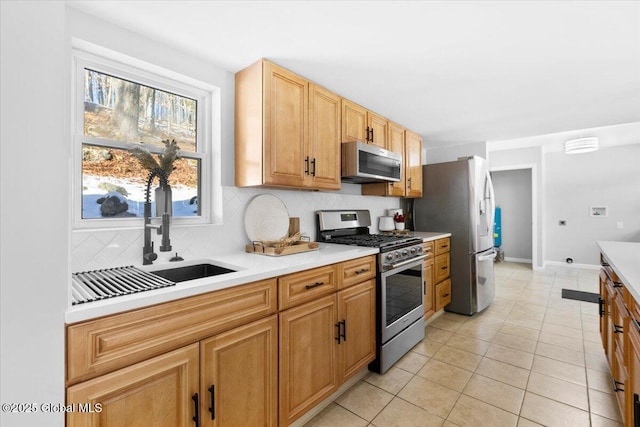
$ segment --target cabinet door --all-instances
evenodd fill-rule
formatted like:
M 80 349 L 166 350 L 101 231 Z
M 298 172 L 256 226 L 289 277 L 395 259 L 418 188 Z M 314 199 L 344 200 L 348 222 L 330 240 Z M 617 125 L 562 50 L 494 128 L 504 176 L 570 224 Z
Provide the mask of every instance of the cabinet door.
M 342 99 L 342 142 L 348 142 L 355 141 L 368 142 L 367 127 L 367 110 L 360 106 L 345 99 Z
M 305 181 L 305 161 L 308 136 L 308 81 L 286 70 L 268 62 L 264 62 L 264 68 L 264 154 L 264 175 L 263 180 L 265 184 L 293 186 L 302 187 Z
M 387 119 L 379 115 L 372 112 L 367 112 L 367 125 L 370 130 L 370 143 L 381 147 L 388 150 L 388 123 Z
M 277 314 L 269 317 L 201 341 L 201 425 L 206 426 L 277 426 L 277 345 Z
M 99 426 L 118 427 L 145 426 L 172 427 L 182 426 L 190 427 L 194 425 L 196 402 L 198 400 L 199 364 L 198 344 L 196 343 L 114 372 L 75 385 L 67 389 L 67 404 L 84 405 L 89 404 L 94 410 L 99 402 L 102 406 L 101 412 L 86 412 L 78 410 L 67 414 L 67 426 L 72 427 Z
M 369 362 L 373 361 L 376 355 L 375 340 L 376 323 L 375 290 L 375 280 L 373 279 L 338 292 L 337 296 L 338 300 L 338 313 L 340 336 L 340 342 L 338 349 L 339 384 L 367 366 Z
M 627 365 L 628 367 L 628 384 L 626 408 L 626 419 L 630 425 L 639 425 L 640 421 L 640 327 L 636 321 L 632 319 L 628 331 L 628 338 L 627 342 L 629 349 Z M 635 424 L 631 423 L 635 420 Z
M 389 121 L 388 150 L 401 154 L 404 163 L 406 163 L 405 144 L 405 131 L 403 127 Z M 388 196 L 399 196 L 401 197 L 405 195 L 405 188 L 406 174 L 403 169 L 401 172 L 401 180 L 398 182 L 393 182 L 388 184 Z
M 318 403 L 335 391 L 337 387 L 337 372 L 336 349 L 338 334 L 336 318 L 336 298 L 333 294 L 285 311 L 279 314 L 279 370 L 280 374 L 279 397 L 280 414 L 279 421 L 282 425 L 288 425 Z
M 406 187 L 406 197 L 422 197 L 422 141 L 419 135 L 409 131 L 406 131 L 405 140 L 405 148 L 406 152 L 405 159 Z
M 339 96 L 318 86 L 311 84 L 309 88 L 309 113 L 310 117 L 309 130 L 309 184 L 312 188 L 323 189 L 339 189 L 341 182 L 341 171 L 340 167 L 341 147 L 340 139 L 341 135 L 341 104 Z
M 434 276 L 434 261 L 432 258 L 424 261 L 423 266 L 424 274 L 424 303 L 425 319 L 428 318 L 435 313 L 435 303 L 434 299 L 435 295 L 435 291 L 434 287 L 435 283 Z

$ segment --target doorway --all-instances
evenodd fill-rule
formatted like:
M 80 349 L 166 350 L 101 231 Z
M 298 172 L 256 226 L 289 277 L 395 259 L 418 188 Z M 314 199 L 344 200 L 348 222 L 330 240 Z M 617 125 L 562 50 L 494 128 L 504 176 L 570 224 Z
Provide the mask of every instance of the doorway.
M 524 167 L 514 169 L 492 170 L 491 175 L 495 193 L 496 206 L 501 208 L 501 244 L 500 248 L 503 252 L 505 261 L 529 263 L 535 266 L 536 251 L 534 238 L 535 218 L 533 167 Z

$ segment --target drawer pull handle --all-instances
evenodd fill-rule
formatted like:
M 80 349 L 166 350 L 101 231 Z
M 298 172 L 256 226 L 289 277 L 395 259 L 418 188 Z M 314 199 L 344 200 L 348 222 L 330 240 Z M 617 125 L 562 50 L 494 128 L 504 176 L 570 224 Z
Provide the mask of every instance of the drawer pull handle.
M 618 282 L 614 282 L 613 287 L 616 288 L 621 288 L 623 287 L 622 283 Z
M 624 383 L 616 381 L 616 380 L 612 378 L 613 390 L 615 392 L 624 392 L 624 388 L 621 387 L 619 387 L 624 385 Z
M 441 270 L 445 270 L 449 268 L 446 266 L 443 267 L 441 267 Z
M 451 294 L 447 293 L 445 294 L 443 294 L 442 297 L 445 298 L 449 296 Z
M 216 386 L 212 385 L 207 389 L 210 393 L 210 406 L 209 411 L 211 414 L 211 420 L 215 420 L 215 387 Z
M 361 269 L 356 271 L 355 274 L 357 275 L 368 272 L 371 270 L 368 268 L 363 268 Z
M 613 333 L 623 333 L 623 327 L 618 325 L 612 324 Z
M 191 418 L 195 423 L 195 427 L 200 427 L 199 408 L 199 398 L 198 393 L 195 393 L 192 397 L 194 404 L 195 415 Z
M 321 286 L 325 283 L 323 282 L 315 282 L 315 283 L 311 285 L 307 285 L 306 284 L 305 289 L 311 289 L 316 287 Z

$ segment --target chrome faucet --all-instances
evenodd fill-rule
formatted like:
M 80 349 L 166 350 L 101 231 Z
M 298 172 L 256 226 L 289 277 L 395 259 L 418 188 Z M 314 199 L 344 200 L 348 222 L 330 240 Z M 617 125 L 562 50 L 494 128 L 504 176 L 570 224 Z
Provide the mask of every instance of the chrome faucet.
M 158 234 L 162 236 L 160 251 L 165 252 L 171 251 L 170 235 L 171 199 L 171 189 L 169 185 L 166 172 L 160 168 L 154 168 L 149 174 L 146 185 L 144 209 L 144 236 L 143 259 L 143 265 L 148 265 L 157 259 L 157 255 L 154 251 L 154 244 L 151 238 L 151 229 L 156 229 Z M 161 212 L 162 221 L 160 225 L 151 224 L 151 212 L 150 189 L 153 179 L 157 176 L 159 179 L 162 192 L 164 192 L 163 202 L 163 206 L 159 206 L 160 200 L 156 196 L 156 217 Z

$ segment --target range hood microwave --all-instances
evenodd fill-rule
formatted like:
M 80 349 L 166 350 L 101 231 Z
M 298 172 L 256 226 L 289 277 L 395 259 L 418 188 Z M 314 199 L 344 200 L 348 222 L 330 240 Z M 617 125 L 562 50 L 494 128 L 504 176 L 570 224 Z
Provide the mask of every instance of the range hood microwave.
M 353 183 L 396 182 L 401 180 L 402 162 L 402 156 L 397 153 L 389 151 L 377 146 L 358 141 L 342 143 L 342 181 Z

